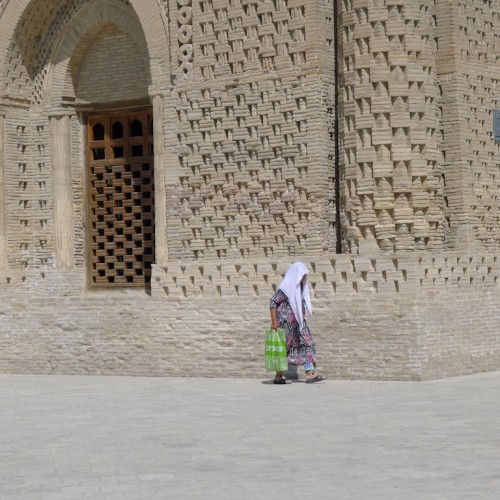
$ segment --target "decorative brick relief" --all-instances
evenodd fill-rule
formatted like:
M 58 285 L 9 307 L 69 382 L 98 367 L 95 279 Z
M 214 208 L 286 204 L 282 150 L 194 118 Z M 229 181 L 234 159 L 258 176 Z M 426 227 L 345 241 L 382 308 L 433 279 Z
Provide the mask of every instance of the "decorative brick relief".
M 33 264 L 34 245 L 33 240 L 33 202 L 34 182 L 32 168 L 31 126 L 28 118 L 20 115 L 14 118 L 6 118 L 5 123 L 5 133 L 6 153 L 5 157 L 6 173 L 7 230 L 9 254 L 9 264 L 14 267 L 24 269 Z
M 35 0 L 27 8 L 14 35 L 14 39 L 9 48 L 6 58 L 5 78 L 8 95 L 28 99 L 35 104 L 41 104 L 43 96 L 43 87 L 48 68 L 48 62 L 54 46 L 60 35 L 61 31 L 70 20 L 89 0 L 66 0 L 62 2 L 55 0 Z M 129 0 L 118 0 L 125 5 L 130 6 Z
M 193 76 L 193 17 L 192 0 L 177 0 L 177 30 L 178 52 L 179 67 L 177 75 L 178 81 L 183 81 L 190 80 Z
M 283 278 L 289 263 L 285 261 L 271 261 L 241 261 L 237 263 L 201 263 L 197 266 L 191 266 L 181 263 L 173 263 L 169 266 L 155 267 L 153 285 L 155 297 L 187 297 L 216 296 L 251 297 L 268 296 L 278 287 Z M 412 287 L 410 277 L 412 266 L 407 267 L 397 259 L 379 259 L 345 258 L 341 257 L 328 259 L 321 258 L 303 259 L 310 271 L 308 281 L 312 295 L 316 298 L 334 296 L 338 294 L 355 294 L 412 291 Z
M 258 83 L 236 85 L 228 90 L 205 89 L 178 93 L 177 98 L 177 152 L 182 172 L 179 178 L 176 211 L 171 213 L 170 238 L 179 248 L 170 247 L 175 257 L 200 259 L 204 257 L 217 258 L 299 254 L 321 246 L 319 236 L 311 233 L 310 221 L 314 212 L 319 209 L 310 190 L 314 181 L 309 175 L 308 124 L 315 110 L 308 107 L 309 88 L 278 81 L 267 81 Z M 179 220 L 179 227 L 175 227 L 175 219 Z
M 420 291 L 477 288 L 493 288 L 497 286 L 500 278 L 500 258 L 493 256 L 474 256 L 450 253 L 428 255 L 412 260 L 394 257 L 368 258 L 364 257 L 334 256 L 330 258 L 305 257 L 301 260 L 309 267 L 308 281 L 312 295 L 316 298 L 333 297 L 337 295 L 390 294 L 394 296 L 401 294 L 414 294 Z M 289 264 L 288 260 L 276 261 L 272 260 L 241 261 L 236 263 L 200 263 L 196 266 L 180 262 L 164 266 L 155 266 L 152 285 L 154 298 L 179 297 L 255 297 L 268 296 L 279 286 Z
M 302 257 L 309 270 L 309 286 L 314 299 L 338 296 L 386 294 L 395 297 L 401 294 L 411 295 L 420 291 L 467 289 L 492 289 L 498 286 L 500 278 L 500 258 L 492 255 L 481 256 L 448 252 L 432 255 L 424 255 L 416 259 L 392 257 L 379 257 L 369 258 L 358 256 Z M 167 266 L 154 266 L 152 285 L 154 298 L 239 297 L 268 297 L 279 285 L 289 264 L 288 260 L 271 260 L 270 259 L 222 263 L 203 263 L 173 262 Z M 24 286 L 28 289 L 44 282 L 53 283 L 61 279 L 60 272 L 54 269 L 38 270 L 14 270 L 0 271 L 1 289 Z M 78 295 L 83 291 L 77 287 L 71 295 Z M 76 282 L 81 278 L 75 275 Z
M 5 121 L 6 149 L 5 159 L 6 167 L 6 210 L 9 264 L 13 268 L 22 270 L 49 267 L 53 265 L 53 198 L 52 171 L 50 162 L 48 118 L 26 110 L 19 110 L 8 115 Z
M 478 0 L 458 1 L 458 44 L 460 51 L 460 65 L 464 79 L 463 94 L 458 97 L 462 105 L 463 129 L 462 146 L 464 153 L 465 168 L 468 173 L 466 191 L 466 199 L 471 215 L 477 240 L 487 248 L 500 249 L 500 145 L 494 142 L 492 109 L 500 107 L 500 33 L 498 28 L 500 24 L 500 1 L 496 0 L 485 2 Z
M 52 235 L 53 231 L 52 216 L 52 178 L 50 166 L 50 154 L 48 146 L 49 138 L 49 127 L 48 120 L 44 117 L 37 117 L 33 122 L 32 128 L 33 140 L 33 175 L 32 179 L 33 185 L 33 204 L 34 208 L 33 213 L 33 238 L 35 261 L 35 267 L 46 267 L 53 264 L 53 254 Z
M 336 46 L 334 42 L 334 13 L 333 0 L 325 0 L 325 14 L 327 31 L 326 42 L 326 54 L 327 60 L 330 64 L 329 71 L 325 71 L 325 75 L 329 84 L 327 89 L 325 98 L 326 110 L 326 124 L 329 136 L 328 161 L 329 170 L 328 177 L 328 184 L 326 216 L 330 230 L 331 238 L 336 233 L 335 226 L 337 222 L 337 204 L 340 204 L 340 212 L 343 213 L 343 204 L 342 197 L 337 198 L 336 187 L 336 164 L 335 137 L 336 133 L 342 134 L 342 129 L 336 130 L 338 125 L 342 125 L 341 121 L 337 124 L 335 120 L 335 86 L 338 82 L 339 101 L 340 101 L 343 86 L 342 81 L 335 82 L 335 78 L 336 50 L 341 51 L 341 47 Z M 343 155 L 339 153 L 339 161 L 342 161 Z M 345 234 L 340 238 L 345 241 Z M 339 147 L 341 147 L 341 141 L 339 141 Z M 332 249 L 335 242 L 332 242 Z M 342 60 L 341 55 L 338 60 Z
M 199 10 L 195 13 L 200 21 L 194 32 L 195 46 L 199 52 L 196 56 L 196 61 L 200 68 L 202 77 L 206 80 L 232 75 L 241 75 L 248 72 L 277 70 L 298 68 L 306 63 L 306 2 L 295 2 L 291 4 L 283 0 L 199 0 Z
M 20 99 L 28 101 L 31 99 L 31 79 L 26 68 L 23 63 L 23 59 L 21 53 L 20 48 L 14 44 L 10 44 L 6 58 L 5 76 L 4 80 L 5 90 L 13 99 Z
M 427 289 L 460 288 L 477 286 L 484 287 L 494 287 L 498 286 L 500 277 L 500 258 L 492 255 L 484 256 L 472 256 L 471 255 L 456 255 L 428 256 L 419 258 L 419 270 L 418 275 L 420 287 Z
M 346 205 L 349 224 L 360 231 L 359 239 L 372 241 L 383 251 L 423 250 L 442 247 L 444 235 L 442 160 L 439 152 L 440 140 L 436 80 L 434 66 L 434 41 L 432 35 L 432 1 L 413 2 L 406 0 L 392 2 L 356 3 L 349 0 L 344 3 L 344 78 L 345 82 L 344 105 Z M 352 251 L 357 249 L 355 238 L 351 241 Z
M 15 287 L 17 288 L 24 285 L 26 281 L 27 277 L 26 276 L 26 272 L 12 271 L 0 271 L 0 290 L 8 290 Z
M 72 166 L 73 190 L 73 206 L 74 228 L 75 233 L 74 242 L 74 252 L 75 266 L 80 268 L 86 265 L 87 255 L 87 218 L 88 214 L 86 213 L 87 205 L 87 201 L 82 195 L 81 186 L 87 181 L 81 160 L 84 156 L 83 148 L 87 145 L 82 143 L 81 136 L 81 122 L 77 115 L 71 116 L 71 144 Z

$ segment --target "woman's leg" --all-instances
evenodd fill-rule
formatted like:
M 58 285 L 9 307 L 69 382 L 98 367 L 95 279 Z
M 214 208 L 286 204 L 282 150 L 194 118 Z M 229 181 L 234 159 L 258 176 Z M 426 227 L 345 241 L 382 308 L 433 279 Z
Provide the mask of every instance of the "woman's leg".
M 312 375 L 314 371 L 314 364 L 312 363 L 304 363 L 304 368 L 306 375 Z
M 304 363 L 304 367 L 306 375 L 306 382 L 309 383 L 318 382 L 324 380 L 324 377 L 315 371 L 315 363 Z
M 285 378 L 283 372 L 276 372 L 276 376 L 274 380 L 274 384 L 290 384 L 291 382 L 291 381 Z

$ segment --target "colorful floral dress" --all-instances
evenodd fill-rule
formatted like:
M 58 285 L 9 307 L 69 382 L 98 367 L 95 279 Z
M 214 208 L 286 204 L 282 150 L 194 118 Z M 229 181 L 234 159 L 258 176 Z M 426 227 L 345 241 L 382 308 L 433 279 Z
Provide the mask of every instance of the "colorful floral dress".
M 278 323 L 284 330 L 286 335 L 288 362 L 294 365 L 300 365 L 306 363 L 316 363 L 316 346 L 304 317 L 304 325 L 302 331 L 286 295 L 279 288 L 270 299 L 270 309 L 276 309 L 276 316 Z M 302 305 L 305 312 L 305 300 Z

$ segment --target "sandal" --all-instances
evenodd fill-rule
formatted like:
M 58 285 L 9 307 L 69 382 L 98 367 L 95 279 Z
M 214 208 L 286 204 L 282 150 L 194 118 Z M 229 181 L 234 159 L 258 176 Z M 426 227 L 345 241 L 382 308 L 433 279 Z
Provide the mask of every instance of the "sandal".
M 325 379 L 322 375 L 315 373 L 314 373 L 310 375 L 306 375 L 306 383 L 312 383 L 319 382 L 325 380 Z
M 282 377 L 276 378 L 274 380 L 274 384 L 282 385 L 283 384 L 291 384 L 291 381 L 287 379 L 283 376 Z

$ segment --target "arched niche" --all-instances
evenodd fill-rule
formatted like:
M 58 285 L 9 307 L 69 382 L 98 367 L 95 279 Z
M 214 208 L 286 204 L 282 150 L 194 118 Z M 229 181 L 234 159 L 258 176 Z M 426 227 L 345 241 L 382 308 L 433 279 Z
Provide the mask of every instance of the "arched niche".
M 63 30 L 53 51 L 45 84 L 45 103 L 51 108 L 77 103 L 108 103 L 118 100 L 128 101 L 142 98 L 146 100 L 149 96 L 148 87 L 153 85 L 153 74 L 148 70 L 151 66 L 146 38 L 139 20 L 134 11 L 115 0 L 108 0 L 101 2 L 93 0 L 80 10 L 78 14 Z M 99 83 L 95 83 L 95 71 L 105 72 L 104 78 L 109 84 L 99 89 Z M 126 77 L 127 73 L 129 81 L 133 82 L 134 86 L 120 85 L 120 78 Z M 157 82 L 157 86 L 163 86 L 161 82 Z
M 17 0 L 4 2 L 0 20 L 0 27 L 3 35 L 0 40 L 0 58 L 0 72 L 3 68 L 3 78 L 0 82 L 0 97 L 5 97 L 5 103 L 22 101 L 25 106 L 36 107 L 38 114 L 45 113 L 50 121 L 50 153 L 53 176 L 54 253 L 56 267 L 68 268 L 74 266 L 75 218 L 82 214 L 73 208 L 75 199 L 73 165 L 81 165 L 81 158 L 73 150 L 76 136 L 84 139 L 77 129 L 77 107 L 81 104 L 107 104 L 124 95 L 121 88 L 102 97 L 89 85 L 92 62 L 88 53 L 105 53 L 120 37 L 129 52 L 119 54 L 122 60 L 132 54 L 140 67 L 136 75 L 135 91 L 124 96 L 126 101 L 142 100 L 153 105 L 154 118 L 155 164 L 155 197 L 161 204 L 165 197 L 163 154 L 163 90 L 170 85 L 168 40 L 160 5 L 154 0 L 75 0 L 64 2 L 53 0 Z M 164 211 L 159 209 L 155 239 L 159 240 L 157 263 L 166 260 L 166 221 Z M 16 71 L 8 75 L 6 70 L 13 58 L 18 62 Z M 104 68 L 111 79 L 115 76 L 111 65 Z
M 70 55 L 88 31 L 97 25 L 108 22 L 114 24 L 130 35 L 143 50 L 149 65 L 150 80 L 154 88 L 161 89 L 170 86 L 169 55 L 169 41 L 164 21 L 165 13 L 156 0 L 78 0 L 62 2 L 57 0 L 6 0 L 1 8 L 0 17 L 0 29 L 2 33 L 0 40 L 0 95 L 27 98 L 23 88 L 14 88 L 20 80 L 22 86 L 27 87 L 34 83 L 50 89 L 51 85 L 46 83 L 46 76 L 50 73 L 67 70 L 59 64 Z M 12 73 L 11 59 L 21 60 L 22 64 L 17 66 Z M 17 80 L 13 86 L 12 78 Z

